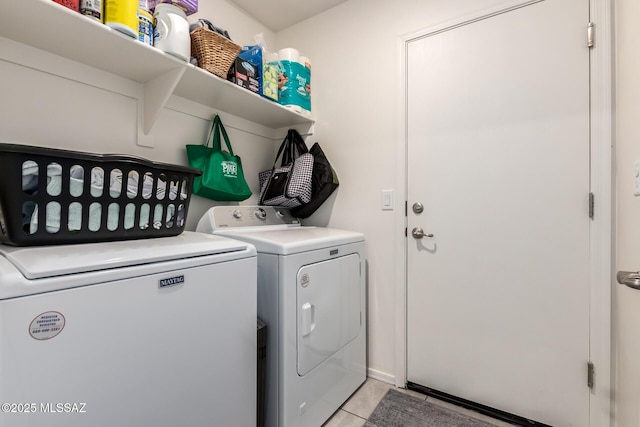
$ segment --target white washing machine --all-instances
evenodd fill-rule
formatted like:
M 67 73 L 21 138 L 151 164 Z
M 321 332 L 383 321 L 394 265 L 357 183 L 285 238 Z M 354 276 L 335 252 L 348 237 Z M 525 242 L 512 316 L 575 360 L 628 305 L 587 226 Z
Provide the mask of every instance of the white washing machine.
M 0 245 L 0 427 L 48 427 L 235 426 L 256 426 L 256 254 L 254 246 L 217 236 L 185 232 L 176 237 L 89 244 L 21 248 Z
M 217 206 L 209 210 L 199 221 L 197 231 L 222 235 L 254 244 L 258 252 L 258 316 L 267 324 L 266 415 L 266 427 L 320 427 L 366 379 L 366 343 L 365 254 L 364 237 L 361 233 L 325 228 L 304 226 L 284 208 L 241 206 Z

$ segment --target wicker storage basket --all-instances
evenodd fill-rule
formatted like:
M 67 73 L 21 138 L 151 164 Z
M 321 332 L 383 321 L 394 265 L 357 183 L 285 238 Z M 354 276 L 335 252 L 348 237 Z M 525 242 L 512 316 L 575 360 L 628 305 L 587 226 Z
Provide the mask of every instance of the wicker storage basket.
M 191 52 L 198 62 L 198 66 L 224 79 L 227 79 L 227 72 L 236 58 L 242 47 L 234 42 L 219 34 L 203 27 L 198 27 L 190 33 L 191 37 Z
M 119 155 L 102 155 L 22 145 L 0 144 L 0 242 L 20 246 L 98 242 L 180 235 L 184 229 L 194 178 L 202 173 L 198 170 L 182 166 L 157 163 L 141 158 Z

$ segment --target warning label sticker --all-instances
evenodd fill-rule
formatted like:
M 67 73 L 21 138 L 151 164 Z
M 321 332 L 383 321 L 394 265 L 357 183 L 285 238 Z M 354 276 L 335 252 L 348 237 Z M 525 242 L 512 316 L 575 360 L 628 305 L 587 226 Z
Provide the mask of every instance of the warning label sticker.
M 29 327 L 29 332 L 32 337 L 37 340 L 45 340 L 50 339 L 58 335 L 63 329 L 65 325 L 65 318 L 61 313 L 54 311 L 48 311 L 39 315 L 33 319 Z

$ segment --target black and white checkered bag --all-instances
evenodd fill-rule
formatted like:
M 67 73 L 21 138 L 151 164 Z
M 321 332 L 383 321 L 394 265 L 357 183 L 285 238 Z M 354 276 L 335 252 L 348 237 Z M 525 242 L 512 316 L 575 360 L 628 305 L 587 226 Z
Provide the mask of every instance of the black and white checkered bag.
M 294 129 L 290 129 L 278 152 L 272 169 L 259 173 L 259 178 L 261 191 L 259 201 L 260 205 L 288 207 L 292 208 L 304 205 L 310 201 L 312 195 L 313 155 L 309 152 L 301 136 Z M 276 167 L 277 162 L 282 154 L 282 162 L 280 167 Z

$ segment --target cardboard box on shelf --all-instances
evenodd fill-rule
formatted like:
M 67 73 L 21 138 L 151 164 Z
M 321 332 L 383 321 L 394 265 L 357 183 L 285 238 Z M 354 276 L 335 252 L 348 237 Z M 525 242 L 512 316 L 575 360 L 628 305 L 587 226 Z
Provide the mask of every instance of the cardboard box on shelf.
M 79 12 L 79 0 L 55 0 L 53 1 L 64 6 L 77 12 Z
M 238 59 L 250 64 L 258 70 L 253 76 L 252 73 L 245 73 L 245 71 L 236 67 L 235 73 L 240 72 L 242 75 L 246 75 L 246 79 L 241 76 L 236 76 L 234 81 L 240 85 L 244 85 L 244 83 L 238 83 L 236 79 L 241 78 L 249 82 L 251 86 L 250 90 L 274 101 L 278 101 L 278 68 L 276 63 L 266 63 L 265 54 L 261 45 L 254 45 L 252 46 L 244 46 L 238 56 Z M 251 80 L 257 78 L 258 91 L 253 87 L 256 83 Z M 242 68 L 242 64 L 236 60 L 236 64 L 239 64 Z
M 259 68 L 257 65 L 238 57 L 232 65 L 228 73 L 228 80 L 229 80 L 244 88 L 256 93 L 260 94 L 260 73 Z
M 198 11 L 198 0 L 149 0 L 148 4 L 149 8 L 152 12 L 157 4 L 164 3 L 172 4 L 175 6 L 179 7 L 185 11 L 186 15 L 190 15 Z

